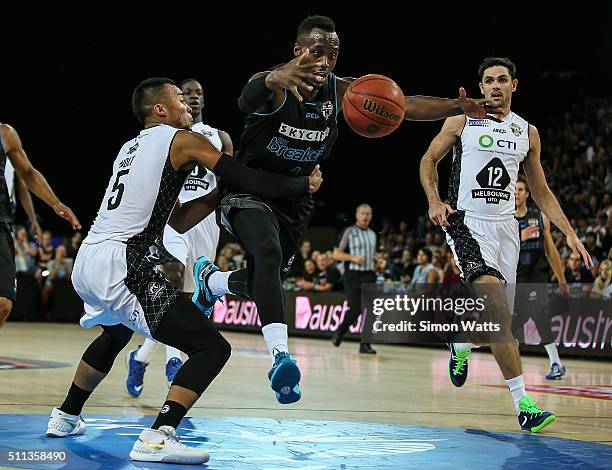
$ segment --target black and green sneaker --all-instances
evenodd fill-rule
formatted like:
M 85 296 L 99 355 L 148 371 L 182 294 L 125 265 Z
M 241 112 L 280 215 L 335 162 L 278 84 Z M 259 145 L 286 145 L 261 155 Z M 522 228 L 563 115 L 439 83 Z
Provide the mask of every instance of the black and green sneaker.
M 545 427 L 555 421 L 556 417 L 553 413 L 542 410 L 537 407 L 537 402 L 533 401 L 529 395 L 525 395 L 520 399 L 519 404 L 520 412 L 518 416 L 519 423 L 522 430 L 534 433 L 538 432 Z
M 468 372 L 468 361 L 471 351 L 466 351 L 464 352 L 456 350 L 453 343 L 449 343 L 450 350 L 449 371 L 450 379 L 454 386 L 459 387 L 463 386 L 467 378 Z

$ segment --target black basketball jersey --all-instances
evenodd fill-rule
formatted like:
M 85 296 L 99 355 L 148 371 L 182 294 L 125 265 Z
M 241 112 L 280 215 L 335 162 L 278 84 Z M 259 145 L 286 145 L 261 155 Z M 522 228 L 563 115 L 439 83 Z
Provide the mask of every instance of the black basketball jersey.
M 538 227 L 538 237 L 525 241 L 521 241 L 519 260 L 517 268 L 517 282 L 548 282 L 549 278 L 548 268 L 548 264 L 545 253 L 542 213 L 538 207 L 529 207 L 527 213 L 522 217 L 515 217 L 519 224 L 519 234 L 526 228 L 532 226 Z
M 285 90 L 284 100 L 278 108 L 269 113 L 252 113 L 248 115 L 238 149 L 234 157 L 248 167 L 297 176 L 308 176 L 317 164 L 329 157 L 338 134 L 337 117 L 339 111 L 336 90 L 336 76 L 330 73 L 325 83 L 319 90 L 315 98 L 300 103 L 290 92 Z M 289 224 L 305 228 L 314 210 L 314 204 L 309 193 L 298 200 L 284 200 L 264 201 L 277 215 L 280 220 Z
M 7 155 L 2 141 L 0 138 L 0 223 L 13 223 L 13 209 L 5 177 L 5 170 Z

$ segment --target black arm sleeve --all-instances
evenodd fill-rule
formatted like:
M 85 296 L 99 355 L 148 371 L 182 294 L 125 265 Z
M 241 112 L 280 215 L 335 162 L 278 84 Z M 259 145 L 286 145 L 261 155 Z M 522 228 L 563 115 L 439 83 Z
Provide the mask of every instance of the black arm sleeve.
M 220 159 L 212 170 L 217 175 L 221 177 L 224 185 L 236 191 L 245 192 L 266 199 L 276 199 L 300 196 L 308 192 L 309 188 L 309 180 L 307 176 L 296 177 L 260 170 L 248 168 L 226 154 L 222 154 Z
M 273 91 L 272 91 L 266 87 L 265 82 L 267 74 L 263 76 L 249 81 L 243 89 L 238 101 L 238 105 L 240 110 L 246 113 L 251 113 L 256 111 L 266 104 L 266 103 L 273 95 Z

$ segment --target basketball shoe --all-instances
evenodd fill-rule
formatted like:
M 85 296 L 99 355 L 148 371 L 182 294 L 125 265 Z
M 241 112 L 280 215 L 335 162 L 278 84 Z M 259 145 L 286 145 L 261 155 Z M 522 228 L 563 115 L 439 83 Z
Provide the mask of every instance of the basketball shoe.
M 518 416 L 519 423 L 522 430 L 534 433 L 538 432 L 545 427 L 555 421 L 556 417 L 553 413 L 542 410 L 537 407 L 537 402 L 534 402 L 529 395 L 525 395 L 520 399 L 519 404 L 520 412 Z
M 175 429 L 170 426 L 162 426 L 158 429 L 144 429 L 140 434 L 129 455 L 132 460 L 141 461 L 196 465 L 206 463 L 209 459 L 209 454 L 203 450 L 187 446 L 181 443 Z
M 49 437 L 64 437 L 72 435 L 81 435 L 85 433 L 86 427 L 84 420 L 79 416 L 71 415 L 64 412 L 55 407 L 52 411 L 48 424 L 48 428 L 45 434 Z

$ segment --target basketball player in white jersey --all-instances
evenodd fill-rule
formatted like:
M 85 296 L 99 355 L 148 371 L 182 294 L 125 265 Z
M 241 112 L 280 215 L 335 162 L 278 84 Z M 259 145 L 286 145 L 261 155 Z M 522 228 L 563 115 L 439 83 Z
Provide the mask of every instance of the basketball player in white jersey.
M 503 110 L 501 122 L 460 116 L 448 118 L 423 157 L 420 169 L 421 181 L 429 202 L 429 216 L 434 224 L 443 226 L 463 280 L 471 285 L 479 296 L 487 295 L 487 311 L 499 314 L 502 342 L 491 343 L 491 349 L 513 397 L 521 428 L 526 431 L 537 432 L 555 420 L 553 413 L 539 409 L 534 401 L 526 394 L 518 348 L 512 336 L 510 312 L 513 308 L 513 284 L 515 280 L 520 245 L 518 223 L 515 219 L 515 186 L 521 161 L 532 191 L 532 197 L 545 214 L 567 236 L 567 243 L 574 253 L 580 253 L 587 266 L 592 266 L 591 258 L 576 235 L 547 184 L 540 160 L 540 139 L 537 129 L 511 110 L 511 100 L 518 84 L 515 65 L 508 58 L 487 58 L 479 68 L 480 88 L 487 101 L 497 105 Z M 449 372 L 452 383 L 459 388 L 467 378 L 470 343 L 450 344 L 451 352 Z M 448 203 L 442 202 L 438 190 L 437 164 L 454 146 L 454 151 Z M 507 296 L 503 290 L 504 285 L 508 285 Z
M 85 312 L 80 322 L 84 328 L 101 325 L 104 331 L 92 342 L 83 355 L 62 406 L 52 409 L 46 436 L 59 437 L 84 434 L 85 426 L 80 414 L 87 399 L 110 370 L 117 356 L 129 341 L 134 331 L 185 352 L 189 358 L 177 372 L 164 404 L 151 428 L 143 430 L 130 453 L 133 460 L 186 464 L 203 464 L 209 457 L 205 451 L 180 444 L 175 430 L 186 413 L 219 373 L 229 358 L 231 347 L 208 318 L 158 271 L 149 255 L 151 247 L 160 244 L 168 218 L 175 229 L 183 233 L 208 215 L 216 204 L 216 193 L 176 206 L 177 198 L 186 178 L 199 163 L 223 178 L 228 186 L 274 198 L 293 197 L 318 189 L 322 180 L 319 174 L 307 177 L 290 177 L 247 168 L 215 148 L 210 141 L 200 134 L 188 131 L 192 123 L 191 111 L 174 81 L 163 78 L 153 78 L 144 81 L 133 91 L 132 102 L 134 113 L 144 127 L 138 136 L 123 145 L 113 165 L 113 172 L 96 218 L 77 255 L 72 276 L 73 286 L 85 303 Z
M 166 277 L 178 289 L 191 295 L 196 290 L 193 274 L 193 265 L 200 256 L 205 256 L 214 261 L 221 228 L 216 223 L 214 212 L 194 227 L 183 234 L 177 232 L 169 224 L 164 228 L 163 247 L 179 262 L 168 262 L 163 265 L 163 270 Z M 202 116 L 204 101 L 202 85 L 196 80 L 191 78 L 182 81 L 179 86 L 187 103 L 190 107 L 193 120 L 192 131 L 198 132 L 208 138 L 217 150 L 228 155 L 233 155 L 233 145 L 229 134 L 203 123 Z M 142 395 L 144 374 L 151 356 L 160 344 L 151 339 L 145 339 L 142 346 L 127 353 L 126 363 L 128 367 L 128 376 L 126 380 L 126 390 L 133 398 Z M 198 165 L 187 178 L 179 195 L 179 202 L 183 204 L 211 193 L 217 186 L 217 180 L 213 173 Z M 179 349 L 166 345 L 166 361 L 165 372 L 168 383 L 172 382 L 176 373 L 183 363 Z

